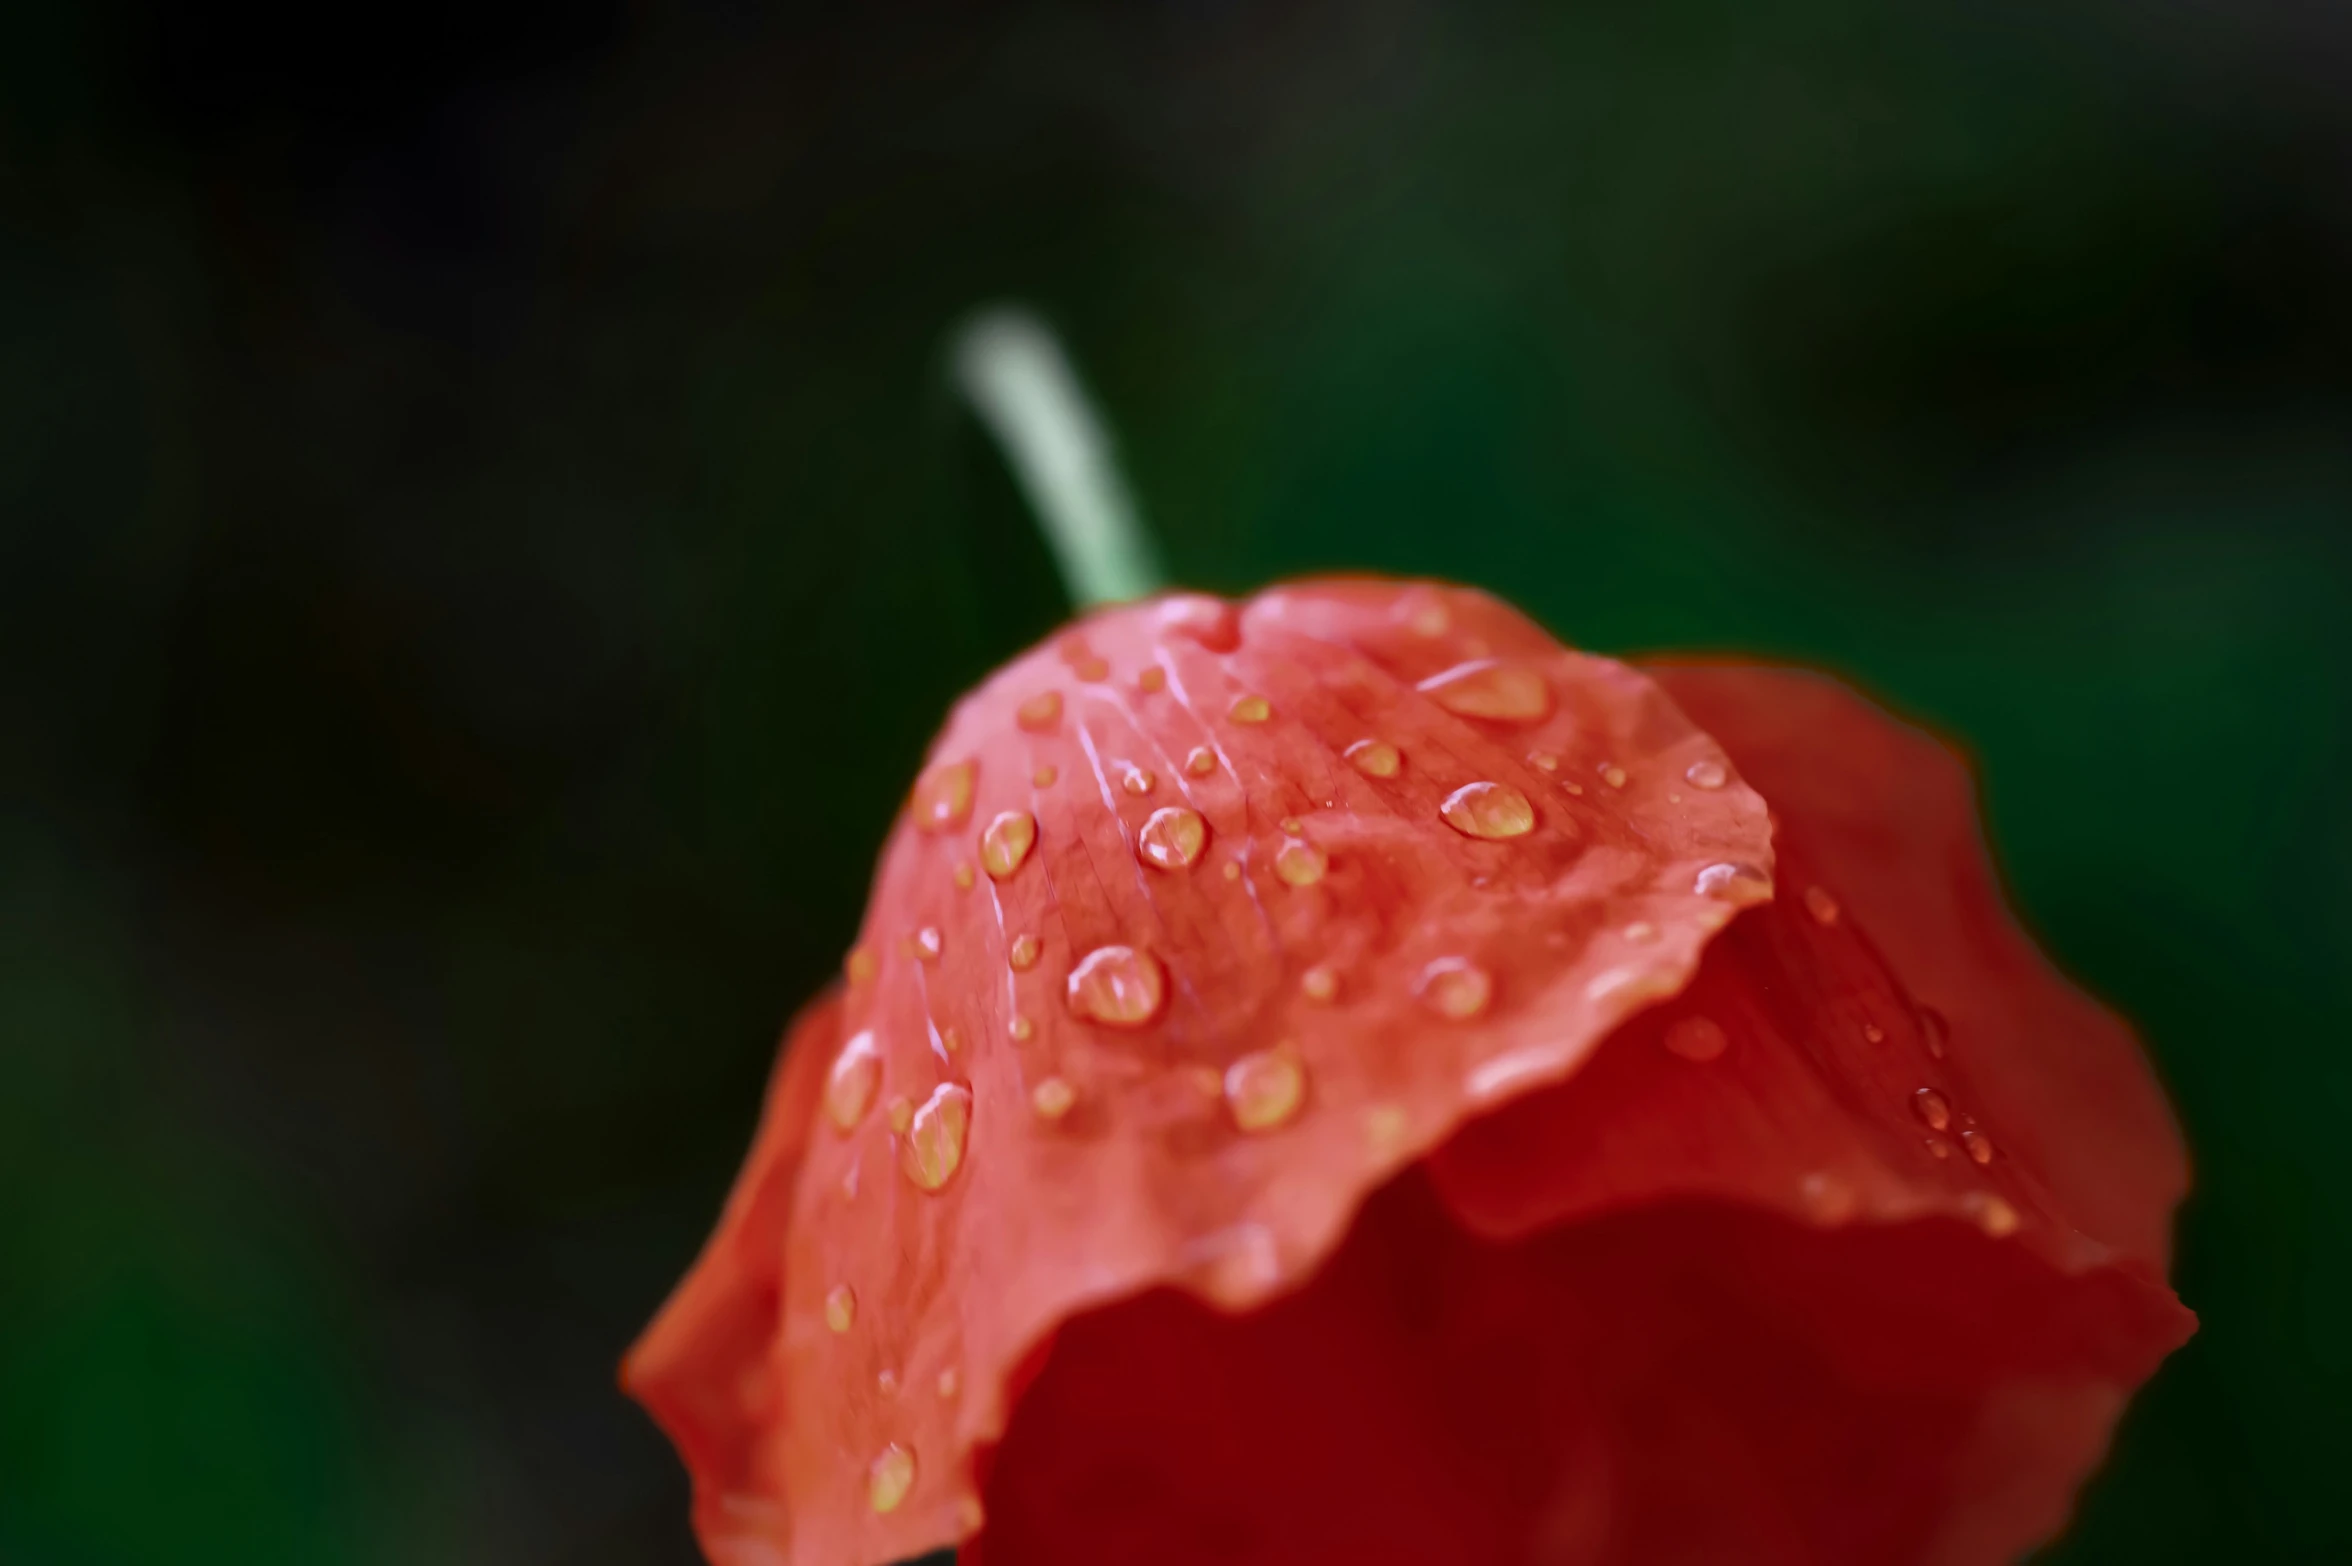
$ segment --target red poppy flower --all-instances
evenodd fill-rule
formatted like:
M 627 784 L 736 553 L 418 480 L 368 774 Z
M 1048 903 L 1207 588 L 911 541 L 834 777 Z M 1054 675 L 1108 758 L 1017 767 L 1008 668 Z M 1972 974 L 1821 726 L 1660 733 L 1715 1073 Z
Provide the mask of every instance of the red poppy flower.
M 1285 587 L 1236 608 L 1189 596 L 1105 611 L 1006 668 L 957 708 L 884 855 L 848 979 L 795 1024 L 751 1156 L 714 1239 L 623 1371 L 693 1470 L 697 1532 L 719 1564 L 885 1562 L 953 1542 L 995 1563 L 2002 1562 L 2058 1527 L 2124 1400 L 2192 1325 L 2164 1282 L 2184 1157 L 2163 1100 L 2126 1029 L 2054 974 L 2008 919 L 1978 842 L 1967 781 L 1946 751 L 1820 677 L 1729 665 L 1638 670 L 1564 649 L 1507 607 L 1470 590 L 1354 582 Z

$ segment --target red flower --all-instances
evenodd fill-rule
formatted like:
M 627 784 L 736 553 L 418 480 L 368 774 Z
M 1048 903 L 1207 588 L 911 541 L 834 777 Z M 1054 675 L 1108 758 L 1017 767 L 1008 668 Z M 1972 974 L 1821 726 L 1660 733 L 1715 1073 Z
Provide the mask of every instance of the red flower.
M 1345 582 L 1282 588 L 1236 609 L 1189 597 L 1108 611 L 1005 669 L 957 709 L 885 853 L 848 981 L 796 1023 L 756 1144 L 715 1238 L 623 1371 L 694 1471 L 697 1531 L 719 1564 L 884 1562 L 952 1542 L 998 1563 L 2001 1562 L 2059 1526 L 2124 1400 L 2192 1325 L 2164 1283 L 2184 1159 L 2165 1105 L 2126 1029 L 2056 976 L 2008 920 L 1978 844 L 1967 782 L 1945 751 L 1819 677 L 1732 666 L 1636 670 L 1562 649 L 1505 606 L 1465 589 Z

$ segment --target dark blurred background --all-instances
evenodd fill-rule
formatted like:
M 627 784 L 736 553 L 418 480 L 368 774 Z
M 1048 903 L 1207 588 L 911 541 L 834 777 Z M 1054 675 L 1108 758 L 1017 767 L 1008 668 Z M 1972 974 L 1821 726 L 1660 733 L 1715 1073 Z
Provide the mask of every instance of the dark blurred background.
M 2143 1022 L 2197 1150 L 2180 1282 L 2206 1327 L 2140 1401 L 2059 1562 L 2352 1559 L 2352 809 L 2352 10 L 2283 0 L 1809 0 L 1525 8 L 1472 2 L 853 5 L 787 16 L 741 0 L 15 1 L 0 23 L 0 1559 L 32 1566 L 687 1563 L 683 1483 L 663 1442 L 612 1389 L 613 1361 L 699 1245 L 744 1145 L 777 1028 L 848 943 L 878 839 L 946 702 L 1061 614 L 1059 591 L 1000 464 L 943 387 L 941 335 L 967 306 L 1018 293 L 1058 321 L 1122 432 L 1129 472 L 1182 578 L 1221 591 L 1334 567 L 1439 574 L 1493 586 L 1586 646 L 1739 648 L 1831 665 L 1974 745 L 1991 826 L 2026 916 L 2068 967 Z

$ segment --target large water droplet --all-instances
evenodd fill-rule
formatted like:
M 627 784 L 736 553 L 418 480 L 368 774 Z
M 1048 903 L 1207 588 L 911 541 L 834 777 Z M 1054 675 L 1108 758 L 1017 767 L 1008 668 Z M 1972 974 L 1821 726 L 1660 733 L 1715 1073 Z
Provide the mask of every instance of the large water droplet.
M 1818 885 L 1807 886 L 1803 896 L 1804 905 L 1816 924 L 1827 927 L 1836 925 L 1841 914 L 1840 906 L 1832 895 Z
M 1727 771 L 1721 763 L 1711 759 L 1703 759 L 1692 764 L 1686 769 L 1685 778 L 1692 786 L 1704 790 L 1716 790 L 1724 786 L 1728 779 Z
M 1533 831 L 1536 819 L 1533 807 L 1525 795 L 1508 784 L 1481 780 L 1462 786 L 1447 797 L 1440 807 L 1442 819 L 1459 833 L 1473 838 L 1497 840 L 1519 837 Z
M 1140 797 L 1151 793 L 1157 782 L 1154 772 L 1131 764 L 1124 767 L 1120 775 L 1121 785 L 1128 794 Z
M 1483 968 L 1464 957 L 1444 957 L 1431 962 L 1423 970 L 1417 984 L 1417 993 L 1423 1004 L 1439 1015 L 1455 1020 L 1466 1020 L 1480 1015 L 1488 1006 L 1492 993 L 1492 979 Z
M 1246 725 L 1262 724 L 1268 721 L 1272 714 L 1271 704 L 1262 696 L 1252 694 L 1236 698 L 1228 711 L 1233 722 Z
M 1920 1087 L 1912 1096 L 1913 1107 L 1919 1118 L 1933 1130 L 1942 1131 L 1947 1129 L 1952 1121 L 1949 1102 L 1943 1094 L 1931 1087 Z
M 973 1101 L 970 1091 L 958 1083 L 941 1084 L 915 1113 L 901 1145 L 901 1166 L 911 1182 L 924 1191 L 937 1191 L 947 1184 L 963 1162 Z
M 873 1460 L 869 1470 L 869 1504 L 876 1514 L 888 1514 L 900 1506 L 911 1489 L 916 1476 L 916 1460 L 913 1452 L 904 1446 L 892 1442 Z
M 1206 822 L 1197 812 L 1185 807 L 1167 807 L 1154 811 L 1137 832 L 1137 854 L 1146 863 L 1163 871 L 1189 868 L 1203 852 L 1207 839 Z
M 1009 811 L 997 815 L 985 830 L 981 842 L 981 857 L 983 866 L 991 878 L 1000 881 L 1010 878 L 1027 859 L 1036 842 L 1037 828 L 1034 816 L 1024 811 Z
M 1207 746 L 1197 746 L 1190 751 L 1186 760 L 1186 769 L 1189 774 L 1196 777 L 1206 776 L 1216 769 L 1216 759 L 1214 754 Z
M 1770 876 L 1757 866 L 1743 863 L 1716 863 L 1703 868 L 1695 878 L 1694 889 L 1698 894 L 1746 904 L 1764 900 L 1771 891 Z
M 1166 978 L 1159 960 L 1150 953 L 1114 943 L 1090 951 L 1069 973 L 1066 998 L 1071 1011 L 1080 1017 L 1113 1027 L 1142 1027 L 1157 1017 L 1165 1002 Z
M 1395 746 L 1385 741 L 1367 738 L 1351 744 L 1343 754 L 1365 776 L 1384 779 L 1395 777 L 1401 769 L 1401 755 Z
M 1303 1100 L 1306 1079 L 1302 1065 L 1286 1047 L 1244 1055 L 1229 1066 L 1223 1076 L 1223 1092 L 1237 1127 L 1250 1133 L 1276 1128 L 1295 1116 Z
M 1312 844 L 1299 839 L 1290 839 L 1283 843 L 1274 857 L 1275 874 L 1285 883 L 1295 887 L 1310 886 L 1322 880 L 1328 868 L 1327 857 Z
M 1025 971 L 1035 966 L 1041 954 L 1041 944 L 1036 936 L 1023 932 L 1012 940 L 1008 953 L 1008 966 L 1017 971 Z
M 1723 1028 L 1712 1019 L 1704 1016 L 1689 1016 L 1677 1020 L 1668 1027 L 1663 1036 L 1664 1046 L 1672 1053 L 1683 1059 L 1699 1063 L 1711 1062 L 1721 1057 L 1728 1048 L 1729 1039 Z
M 846 1334 L 854 1324 L 857 1303 L 854 1291 L 845 1283 L 832 1288 L 825 1297 L 823 1307 L 827 1327 L 835 1334 Z
M 1068 1081 L 1058 1076 L 1048 1076 L 1037 1083 L 1031 1093 L 1033 1111 L 1040 1118 L 1050 1122 L 1062 1119 L 1075 1105 L 1076 1091 Z
M 1183 594 L 1164 600 L 1158 612 L 1165 634 L 1188 637 L 1214 653 L 1231 653 L 1240 644 L 1240 617 L 1233 607 L 1221 600 L 1202 594 Z
M 960 826 L 968 816 L 972 806 L 976 768 L 972 761 L 938 764 L 919 775 L 911 800 L 913 818 L 920 831 L 937 832 Z
M 825 1096 L 827 1115 L 839 1130 L 852 1130 L 867 1112 L 882 1077 L 882 1058 L 872 1030 L 862 1030 L 846 1041 L 830 1069 Z
M 1034 732 L 1049 730 L 1059 721 L 1063 710 L 1063 699 L 1059 691 L 1047 690 L 1032 696 L 1019 705 L 1016 715 L 1018 724 L 1024 729 Z
M 1516 724 L 1535 723 L 1550 714 L 1553 694 L 1543 675 L 1529 666 L 1504 659 L 1479 659 L 1456 666 L 1422 681 L 1417 688 L 1451 713 L 1479 719 Z

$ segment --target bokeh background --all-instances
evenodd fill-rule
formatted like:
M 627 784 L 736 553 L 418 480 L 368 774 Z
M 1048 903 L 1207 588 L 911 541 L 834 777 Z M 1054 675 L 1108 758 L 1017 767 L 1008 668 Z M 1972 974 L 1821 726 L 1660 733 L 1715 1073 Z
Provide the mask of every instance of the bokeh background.
M 1460 0 L 767 7 L 684 0 L 17 0 L 0 22 L 0 1560 L 30 1566 L 684 1566 L 684 1485 L 664 1444 L 612 1388 L 613 1361 L 698 1246 L 744 1145 L 778 1027 L 847 945 L 873 853 L 930 732 L 958 690 L 1056 621 L 1062 600 L 1000 463 L 944 386 L 942 334 L 972 304 L 1017 294 L 1057 320 L 1119 427 L 1130 474 L 1181 578 L 1220 591 L 1335 567 L 1444 575 L 1494 587 L 1586 646 L 1735 648 L 1833 666 L 1973 747 L 1992 831 L 2026 917 L 2068 967 L 2143 1023 L 2197 1151 L 2179 1285 L 2206 1325 L 2142 1398 L 2056 1562 L 2352 1560 L 2352 808 L 2352 10 L 2271 0 L 1691 0 L 1525 7 Z

